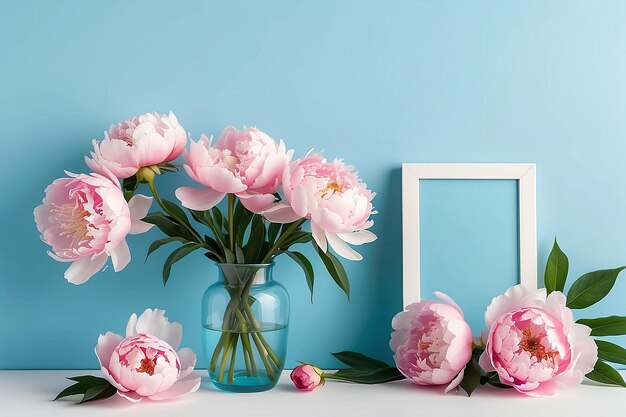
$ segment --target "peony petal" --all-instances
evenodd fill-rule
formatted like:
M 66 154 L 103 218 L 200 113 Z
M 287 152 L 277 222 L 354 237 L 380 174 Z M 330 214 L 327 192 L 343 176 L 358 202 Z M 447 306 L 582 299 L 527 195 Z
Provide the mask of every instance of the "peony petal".
M 141 220 L 148 214 L 153 199 L 154 198 L 138 194 L 132 197 L 128 204 L 130 212 L 131 222 L 130 234 L 136 234 L 143 233 L 149 230 L 153 225 L 145 222 Z
M 215 206 L 223 199 L 226 194 L 225 193 L 221 193 L 209 188 L 181 187 L 175 191 L 176 197 L 181 201 L 182 205 L 189 209 L 203 211 L 207 210 Z
M 179 358 L 180 364 L 180 372 L 179 379 L 183 379 L 193 371 L 196 363 L 196 355 L 190 348 L 186 347 L 176 351 Z
M 312 235 L 319 248 L 325 253 L 327 252 L 327 243 L 326 234 L 325 234 L 323 229 L 319 227 L 316 223 L 312 221 L 311 223 L 311 227 Z
M 108 332 L 103 335 L 102 333 L 98 338 L 97 344 L 95 347 L 95 353 L 98 359 L 101 366 L 108 366 L 111 356 L 116 348 L 123 339 L 123 336 L 110 332 Z
M 326 232 L 325 234 L 329 244 L 334 251 L 339 255 L 349 260 L 361 260 L 364 258 L 360 254 L 348 246 L 336 233 Z
M 125 239 L 123 239 L 110 253 L 115 273 L 123 270 L 127 266 L 131 259 L 130 249 Z
M 348 233 L 338 233 L 339 237 L 346 242 L 353 245 L 360 245 L 373 242 L 377 239 L 377 236 L 373 233 L 367 230 L 359 230 L 354 232 Z
M 270 208 L 276 199 L 273 194 L 250 194 L 246 192 L 242 192 L 237 194 L 243 206 L 250 211 L 257 214 L 261 213 Z
M 138 402 L 145 398 L 135 392 L 134 391 L 130 391 L 124 392 L 118 390 L 117 394 L 122 397 L 132 402 Z
M 488 353 L 488 349 L 485 349 L 485 350 L 481 355 L 479 358 L 479 364 L 482 369 L 486 372 L 490 372 L 495 371 L 495 369 L 489 357 Z
M 510 288 L 503 294 L 493 298 L 485 313 L 485 320 L 488 328 L 500 316 L 505 313 L 523 308 L 536 307 L 541 307 L 546 300 L 546 288 L 536 289 L 530 289 L 520 284 Z
M 188 377 L 184 379 L 178 381 L 167 390 L 163 392 L 148 397 L 152 400 L 166 400 L 176 398 L 186 394 L 194 392 L 198 390 L 200 386 L 202 378 L 193 374 Z
M 458 386 L 461 382 L 463 380 L 465 367 L 458 374 L 450 383 L 445 389 L 443 393 L 447 393 Z
M 275 223 L 285 224 L 286 223 L 291 223 L 298 220 L 302 218 L 302 216 L 300 216 L 288 205 L 282 202 L 278 202 L 266 210 L 261 213 L 268 221 Z
M 67 270 L 66 270 L 64 275 L 65 279 L 71 283 L 78 285 L 84 283 L 104 266 L 108 257 L 106 253 L 102 253 L 94 258 L 86 257 L 81 258 L 73 262 Z
M 462 309 L 458 306 L 458 305 L 451 297 L 444 293 L 443 292 L 435 291 L 433 294 L 438 298 L 448 304 L 455 308 L 461 315 L 461 317 L 464 317 Z
M 135 320 L 131 315 L 127 327 L 127 333 L 126 337 L 137 334 L 148 334 L 158 338 L 166 342 L 175 350 L 179 347 L 182 337 L 182 327 L 178 322 L 169 323 L 169 321 L 165 316 L 165 311 L 157 309 L 153 310 L 147 308 L 138 318 L 134 329 L 128 327 Z

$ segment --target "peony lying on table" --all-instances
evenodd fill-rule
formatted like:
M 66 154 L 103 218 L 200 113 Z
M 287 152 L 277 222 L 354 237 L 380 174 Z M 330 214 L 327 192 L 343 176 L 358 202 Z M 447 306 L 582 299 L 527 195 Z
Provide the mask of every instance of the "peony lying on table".
M 169 400 L 198 390 L 202 379 L 193 372 L 197 357 L 189 347 L 177 350 L 182 338 L 182 326 L 178 323 L 169 323 L 164 311 L 147 309 L 138 317 L 133 313 L 128 322 L 126 329 L 126 337 L 110 332 L 100 335 L 95 350 L 104 378 L 85 376 L 69 378 L 77 383 L 63 390 L 55 399 L 81 394 L 84 396 L 78 403 L 108 398 L 116 393 L 129 401 L 138 402 L 145 398 L 152 400 Z
M 510 288 L 503 294 L 494 298 L 485 313 L 486 328 L 481 339 L 474 342 L 461 310 L 446 294 L 435 293 L 443 302 L 423 301 L 409 305 L 393 318 L 390 346 L 394 353 L 395 367 L 354 352 L 340 352 L 333 355 L 350 367 L 329 374 L 308 364 L 295 369 L 291 376 L 297 388 L 303 390 L 313 390 L 320 384 L 300 382 L 305 378 L 293 376 L 310 375 L 306 381 L 316 381 L 310 370 L 316 371 L 320 380 L 333 379 L 350 382 L 372 384 L 388 382 L 405 378 L 418 385 L 442 385 L 445 393 L 459 386 L 469 395 L 480 385 L 489 384 L 499 388 L 513 388 L 523 394 L 533 397 L 554 395 L 559 389 L 577 386 L 585 377 L 601 383 L 626 387 L 622 376 L 604 361 L 626 364 L 626 349 L 604 340 L 595 340 L 590 336 L 612 336 L 626 334 L 626 317 L 618 316 L 574 321 L 572 310 L 589 307 L 604 298 L 610 291 L 623 267 L 592 272 L 584 275 L 574 282 L 566 296 L 563 292 L 568 272 L 568 259 L 555 242 L 546 269 L 544 280 L 545 289 L 529 289 L 519 285 Z

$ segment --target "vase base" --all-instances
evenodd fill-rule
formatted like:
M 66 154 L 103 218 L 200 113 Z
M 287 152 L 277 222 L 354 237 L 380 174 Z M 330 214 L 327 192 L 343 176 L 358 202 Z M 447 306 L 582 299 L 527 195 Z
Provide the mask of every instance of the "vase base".
M 212 378 L 210 379 L 215 387 L 220 390 L 229 392 L 246 393 L 250 393 L 267 391 L 273 389 L 279 381 L 270 379 L 267 375 L 260 375 L 256 377 L 246 376 L 244 372 L 243 375 L 235 376 L 232 383 L 221 383 Z

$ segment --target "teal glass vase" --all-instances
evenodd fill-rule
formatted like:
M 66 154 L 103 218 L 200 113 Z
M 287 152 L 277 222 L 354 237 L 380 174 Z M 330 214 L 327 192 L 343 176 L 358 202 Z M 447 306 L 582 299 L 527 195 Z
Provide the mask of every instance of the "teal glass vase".
M 272 275 L 273 264 L 217 264 L 218 272 L 218 280 L 206 290 L 202 302 L 203 348 L 211 380 L 217 389 L 234 392 L 256 392 L 270 390 L 275 386 L 284 367 L 287 347 L 289 312 L 289 297 L 284 287 L 273 280 Z

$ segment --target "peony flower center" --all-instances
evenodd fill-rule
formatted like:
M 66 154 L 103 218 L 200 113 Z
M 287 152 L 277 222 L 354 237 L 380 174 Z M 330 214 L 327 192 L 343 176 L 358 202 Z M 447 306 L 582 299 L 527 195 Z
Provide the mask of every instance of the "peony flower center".
M 335 181 L 336 180 L 330 180 L 326 185 L 321 191 L 321 197 L 324 198 L 330 197 L 332 195 L 337 192 L 341 193 L 343 190 L 342 186 Z
M 79 245 L 84 242 L 87 236 L 89 223 L 86 219 L 90 214 L 83 206 L 82 204 L 75 202 L 69 202 L 62 205 L 55 205 L 51 210 L 55 217 L 55 218 L 63 230 L 59 235 L 72 239 L 72 246 Z
M 138 372 L 142 373 L 146 373 L 151 376 L 154 374 L 154 371 L 156 363 L 153 359 L 145 358 L 141 360 L 140 365 L 136 370 Z
M 530 329 L 527 328 L 522 331 L 522 339 L 519 345 L 519 349 L 517 353 L 524 351 L 535 357 L 539 361 L 545 360 L 549 360 L 554 361 L 554 357 L 559 353 L 551 350 L 546 351 L 545 347 L 541 341 L 545 336 L 545 334 L 541 334 L 533 336 Z

